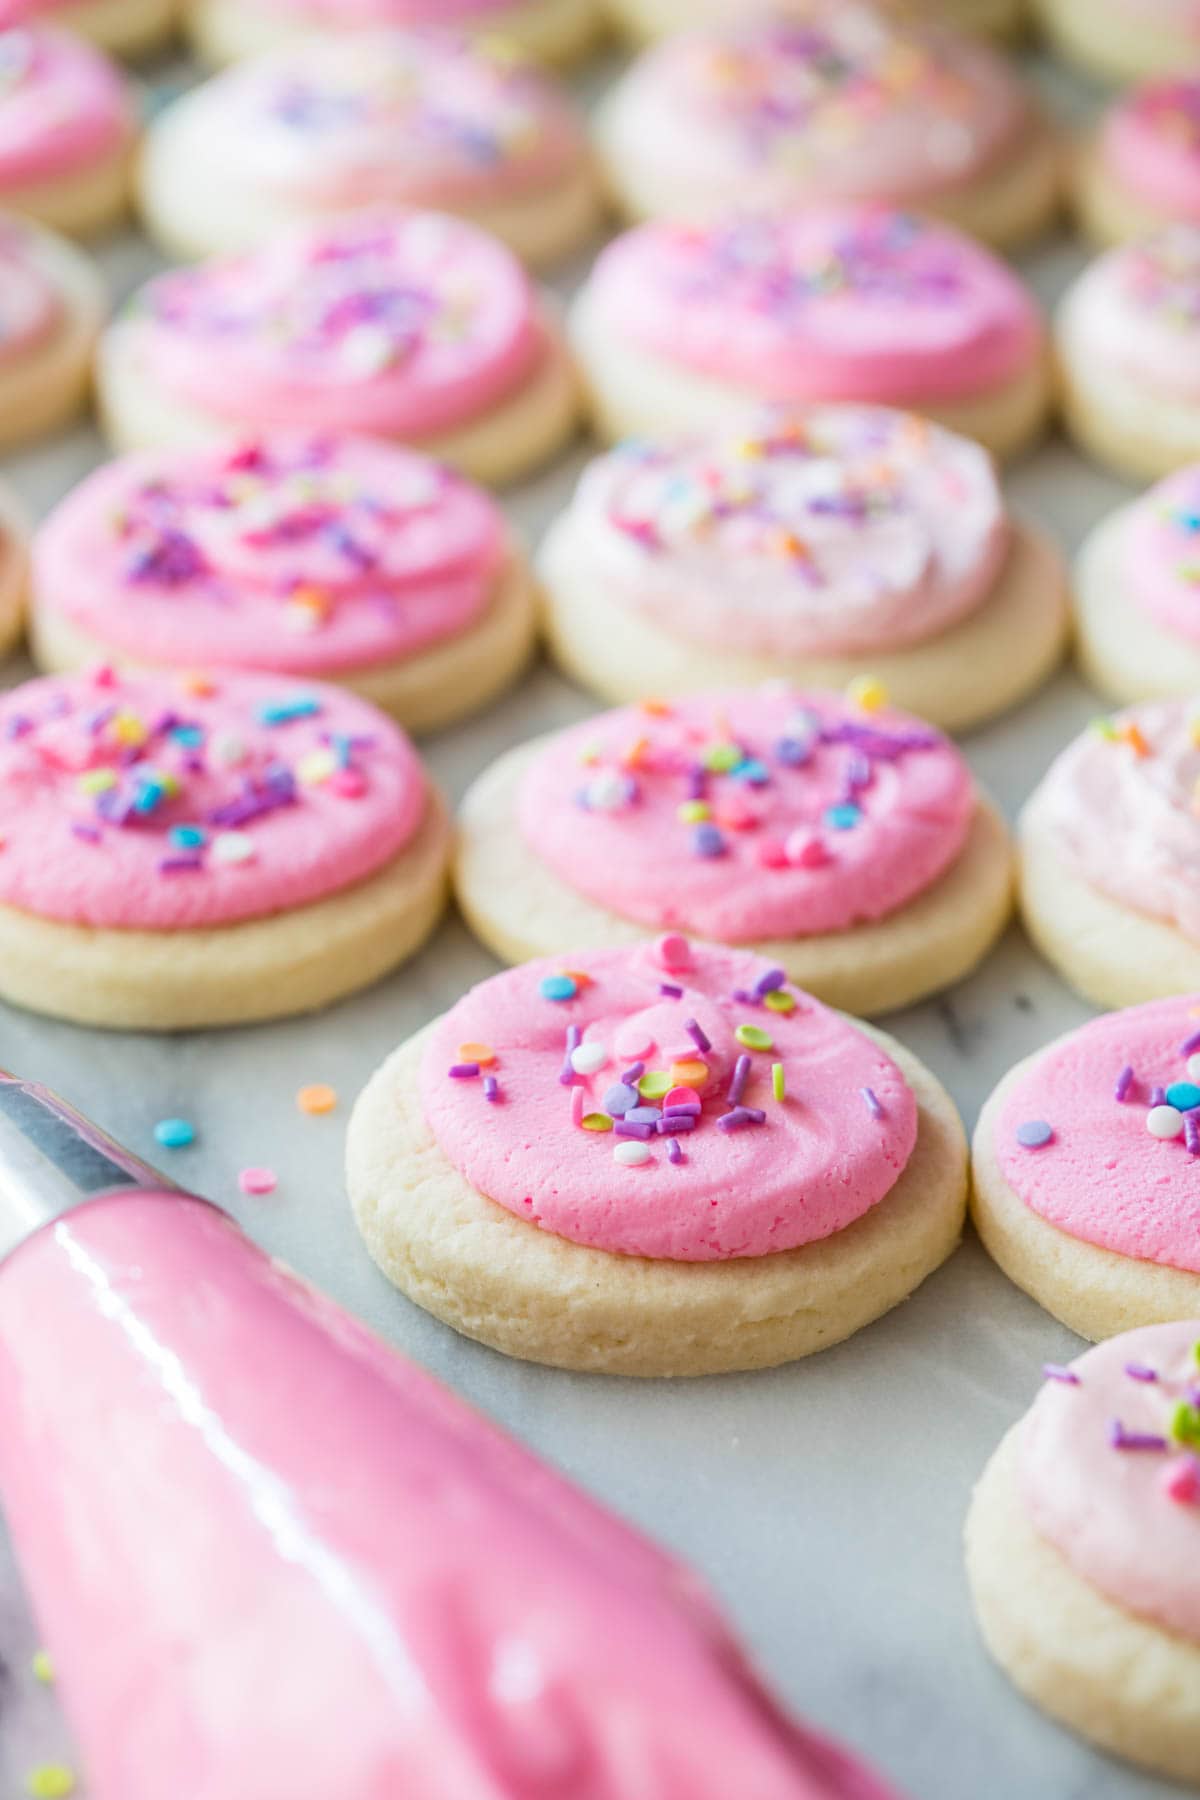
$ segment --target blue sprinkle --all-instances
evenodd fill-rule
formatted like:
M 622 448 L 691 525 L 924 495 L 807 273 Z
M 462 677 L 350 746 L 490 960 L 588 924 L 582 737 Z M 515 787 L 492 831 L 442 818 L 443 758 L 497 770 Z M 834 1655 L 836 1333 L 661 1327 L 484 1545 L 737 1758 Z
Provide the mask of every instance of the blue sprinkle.
M 1176 1082 L 1166 1088 L 1166 1102 L 1181 1111 L 1187 1111 L 1200 1106 L 1200 1086 L 1190 1082 Z
M 564 1002 L 573 999 L 577 992 L 577 983 L 568 975 L 551 975 L 543 978 L 539 984 L 539 992 L 544 999 L 556 1002 Z
M 1045 1120 L 1031 1120 L 1019 1124 L 1015 1133 L 1018 1144 L 1029 1149 L 1041 1148 L 1050 1142 L 1054 1136 L 1053 1128 Z
M 621 1083 L 610 1086 L 603 1096 L 602 1110 L 613 1117 L 622 1117 L 628 1112 L 638 1107 L 640 1096 L 635 1088 L 627 1084 Z
M 174 741 L 187 748 L 199 748 L 203 746 L 205 739 L 205 733 L 201 726 L 182 724 L 174 727 L 170 734 Z
M 661 1116 L 661 1110 L 658 1106 L 641 1105 L 630 1108 L 624 1115 L 625 1119 L 632 1122 L 656 1124 Z
M 862 820 L 862 809 L 851 801 L 829 807 L 824 814 L 825 822 L 832 828 L 840 831 L 854 828 Z
M 202 827 L 191 825 L 179 825 L 171 828 L 168 835 L 171 842 L 175 847 L 182 849 L 199 849 L 205 845 L 207 834 Z
M 258 708 L 257 717 L 259 723 L 269 726 L 280 725 L 319 714 L 322 709 L 321 702 L 313 696 L 301 695 L 291 699 L 264 703 Z
M 187 1120 L 180 1118 L 170 1118 L 159 1121 L 154 1127 L 154 1136 L 157 1143 L 164 1148 L 177 1149 L 188 1147 L 195 1141 L 196 1133 L 195 1127 Z
M 696 826 L 692 834 L 692 848 L 695 855 L 704 858 L 715 858 L 724 855 L 726 851 L 726 842 L 723 834 L 715 825 L 706 822 Z
M 746 758 L 731 771 L 733 778 L 755 786 L 765 785 L 769 780 L 769 772 L 765 764 L 755 758 Z
M 802 766 L 808 762 L 812 753 L 812 742 L 792 737 L 783 737 L 775 746 L 775 758 L 785 766 L 794 767 Z

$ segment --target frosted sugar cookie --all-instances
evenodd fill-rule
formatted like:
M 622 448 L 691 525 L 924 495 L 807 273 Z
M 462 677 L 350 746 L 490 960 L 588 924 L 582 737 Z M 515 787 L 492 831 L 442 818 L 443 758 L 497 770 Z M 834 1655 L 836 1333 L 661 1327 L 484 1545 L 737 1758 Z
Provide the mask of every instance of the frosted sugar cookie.
M 966 1524 L 966 1561 L 973 1602 L 986 1644 L 1001 1667 L 1035 1705 L 1102 1748 L 1183 1783 L 1200 1783 L 1200 1353 L 1200 1319 L 1136 1329 L 1092 1349 L 1065 1368 L 1047 1364 L 1047 1379 L 1031 1410 L 1005 1438 L 978 1483 Z
M 6 486 L 0 485 L 0 656 L 10 649 L 21 635 L 27 606 L 29 581 L 27 539 L 28 529 L 24 509 L 16 497 Z
M 0 449 L 21 443 L 59 426 L 84 407 L 89 387 L 91 358 L 104 315 L 105 297 L 101 276 L 92 261 L 67 241 L 30 222 L 0 214 Z
M 45 20 L 89 38 L 111 52 L 124 55 L 136 55 L 156 47 L 166 39 L 174 22 L 177 9 L 176 0 L 0 0 L 0 29 Z
M 66 498 L 44 523 L 36 539 L 33 628 L 35 654 L 43 667 L 66 671 L 108 661 L 124 667 L 256 669 L 341 681 L 392 713 L 409 729 L 434 730 L 479 709 L 517 676 L 534 648 L 534 608 L 529 576 L 492 499 L 460 477 L 408 450 L 367 439 L 314 438 L 291 432 L 210 450 L 141 452 L 102 466 Z
M 1195 804 L 1200 775 L 1200 699 L 1146 703 L 1096 722 L 1058 757 L 1027 804 L 1020 820 L 1021 898 L 1026 926 L 1040 949 L 1072 985 L 1099 1006 L 1117 1007 L 1200 989 L 1200 817 Z
M 932 211 L 991 244 L 1008 246 L 1044 229 L 1057 204 L 1061 154 L 1012 66 L 997 53 L 940 25 L 902 20 L 878 0 L 814 0 L 798 18 L 732 16 L 730 23 L 669 38 L 638 60 L 610 94 L 598 117 L 599 141 L 614 191 L 628 216 L 710 221 L 738 209 L 773 209 L 812 202 L 878 200 Z
M 1135 479 L 1154 479 L 1187 462 L 1200 460 L 1200 225 L 1177 225 L 1106 251 L 1069 289 L 1058 312 L 1057 337 L 1066 424 L 1083 450 L 1122 474 Z
M 1036 305 L 1018 278 L 989 252 L 947 226 L 881 207 L 844 204 L 732 219 L 704 227 L 655 222 L 625 233 L 602 253 L 571 314 L 571 329 L 599 428 L 610 438 L 660 435 L 709 428 L 757 402 L 803 404 L 834 400 L 912 408 L 1006 456 L 1026 446 L 1042 428 L 1048 402 L 1049 377 L 1044 331 Z
M 745 17 L 745 0 L 608 0 L 609 12 L 627 35 L 640 43 L 704 25 L 719 25 Z M 899 0 L 891 10 L 904 17 L 949 19 L 957 28 L 1008 39 L 1016 34 L 1024 20 L 1025 0 Z M 826 3 L 822 0 L 772 0 L 771 13 L 801 22 Z
M 1086 72 L 1103 80 L 1124 83 L 1147 77 L 1170 74 L 1195 64 L 1200 53 L 1200 0 L 1033 0 L 1034 17 L 1062 55 Z
M 757 949 L 821 999 L 857 1013 L 882 1013 L 950 984 L 978 962 L 1006 924 L 1011 900 L 1011 861 L 1006 828 L 977 791 L 961 753 L 937 732 L 904 714 L 864 708 L 829 693 L 798 693 L 781 684 L 773 689 L 729 690 L 623 709 L 523 745 L 501 757 L 468 791 L 461 812 L 456 882 L 460 905 L 477 935 L 505 960 L 568 952 L 573 944 L 627 944 L 665 929 Z
M 1173 223 L 1200 224 L 1200 78 L 1168 76 L 1134 87 L 1115 101 L 1076 162 L 1074 199 L 1082 226 L 1106 246 L 1141 236 Z
M 0 29 L 0 208 L 25 214 L 59 230 L 86 235 L 109 225 L 124 211 L 128 196 L 131 153 L 136 127 L 133 99 L 123 77 L 103 53 L 73 34 L 40 26 Z
M 383 976 L 423 941 L 443 909 L 449 833 L 444 810 L 408 740 L 383 714 L 344 690 L 260 675 L 122 676 L 103 669 L 90 676 L 32 681 L 0 696 L 0 997 L 25 1007 L 90 1025 L 167 1030 L 280 1017 L 322 1006 Z
M 591 48 L 600 34 L 603 17 L 602 0 L 191 0 L 187 20 L 198 50 L 211 60 L 221 62 L 248 56 L 306 34 L 359 32 L 384 26 L 447 25 L 500 37 L 545 61 L 571 62 Z
M 957 1245 L 964 1211 L 964 1150 L 960 1122 L 945 1092 L 916 1059 L 890 1038 L 838 1016 L 789 985 L 784 971 L 750 954 L 691 944 L 673 934 L 656 945 L 570 952 L 562 961 L 537 961 L 487 980 L 385 1062 L 358 1101 L 348 1135 L 348 1194 L 368 1248 L 385 1273 L 411 1298 L 463 1332 L 511 1355 L 571 1368 L 645 1376 L 698 1374 L 772 1365 L 844 1339 L 906 1297 Z
M 1200 1315 L 1200 1061 L 1200 994 L 1135 1007 L 1094 1020 L 1022 1062 L 1001 1082 L 981 1113 L 973 1150 L 974 1217 L 984 1244 L 1013 1280 L 1071 1328 L 1095 1340 L 1138 1325 Z
M 288 229 L 252 252 L 161 275 L 142 288 L 110 329 L 101 347 L 98 372 L 100 402 L 110 434 L 120 448 L 205 445 L 236 431 L 284 428 L 366 434 L 405 441 L 481 480 L 511 480 L 545 459 L 570 435 L 577 418 L 576 383 L 568 358 L 525 273 L 505 247 L 472 225 L 444 214 L 395 210 Z
M 601 212 L 600 188 L 581 121 L 564 92 L 501 44 L 472 40 L 460 33 L 397 29 L 293 45 L 237 66 L 188 93 L 158 116 L 148 134 L 140 169 L 140 207 L 153 234 L 171 251 L 189 257 L 252 248 L 279 226 L 381 204 L 429 206 L 465 216 L 492 231 L 526 261 L 541 265 L 574 250 L 598 228 Z
M 980 446 L 910 414 L 847 404 L 776 413 L 678 440 L 627 442 L 587 468 L 570 507 L 545 539 L 539 563 L 553 653 L 571 677 L 614 702 L 783 678 L 800 685 L 842 688 L 868 667 L 896 703 L 947 729 L 964 729 L 1018 701 L 1045 679 L 1062 654 L 1067 622 L 1065 583 L 1059 556 L 1041 536 L 1009 520 L 991 463 Z

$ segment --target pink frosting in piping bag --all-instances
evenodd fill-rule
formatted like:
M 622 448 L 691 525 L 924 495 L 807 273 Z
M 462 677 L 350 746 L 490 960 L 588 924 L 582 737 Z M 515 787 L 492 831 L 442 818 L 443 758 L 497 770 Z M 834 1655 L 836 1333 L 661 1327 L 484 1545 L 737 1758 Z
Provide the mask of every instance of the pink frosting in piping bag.
M 6 188 L 63 177 L 89 169 L 95 161 L 110 156 L 133 134 L 133 115 L 128 90 L 118 70 L 99 50 L 67 33 L 36 27 L 0 32 L 0 201 Z

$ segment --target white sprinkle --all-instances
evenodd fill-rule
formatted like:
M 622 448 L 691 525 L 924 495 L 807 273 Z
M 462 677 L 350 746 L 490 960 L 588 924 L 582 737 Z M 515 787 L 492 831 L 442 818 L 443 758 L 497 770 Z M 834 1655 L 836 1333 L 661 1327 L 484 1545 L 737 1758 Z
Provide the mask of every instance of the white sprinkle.
M 1200 1081 L 1200 1054 L 1194 1054 L 1188 1058 L 1186 1067 L 1189 1077 L 1196 1081 Z
M 616 1163 L 632 1167 L 644 1165 L 650 1161 L 652 1153 L 647 1144 L 636 1139 L 619 1141 L 614 1147 L 613 1159 Z
M 595 1041 L 581 1043 L 571 1053 L 571 1066 L 576 1073 L 587 1076 L 595 1073 L 609 1061 L 607 1048 L 603 1043 Z
M 211 856 L 217 863 L 230 865 L 246 863 L 253 860 L 256 855 L 256 848 L 253 840 L 248 834 L 230 831 L 222 833 L 215 837 L 211 846 Z
M 246 743 L 241 737 L 231 733 L 220 733 L 213 738 L 211 745 L 211 753 L 216 760 L 226 766 L 235 766 L 245 761 L 248 753 Z
M 1180 1135 L 1185 1127 L 1182 1113 L 1173 1106 L 1164 1104 L 1152 1108 L 1146 1117 L 1146 1129 L 1155 1137 L 1161 1139 L 1171 1139 Z

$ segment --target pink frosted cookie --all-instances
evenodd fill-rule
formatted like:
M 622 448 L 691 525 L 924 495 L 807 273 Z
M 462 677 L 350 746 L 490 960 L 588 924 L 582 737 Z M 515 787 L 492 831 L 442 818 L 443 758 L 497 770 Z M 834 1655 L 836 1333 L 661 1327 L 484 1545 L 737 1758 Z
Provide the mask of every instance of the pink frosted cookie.
M 63 231 L 85 235 L 111 224 L 123 212 L 128 195 L 130 155 L 136 128 L 133 100 L 124 79 L 103 53 L 71 34 L 37 25 L 0 29 L 0 208 L 22 213 Z
M 107 660 L 126 667 L 249 669 L 342 681 L 396 715 L 410 729 L 433 730 L 477 709 L 515 678 L 531 652 L 534 635 L 532 591 L 524 564 L 493 501 L 481 490 L 421 455 L 378 441 L 286 433 L 219 449 L 140 452 L 106 464 L 84 481 L 48 518 L 37 536 L 33 633 L 41 666 L 63 671 Z
M 581 121 L 564 92 L 498 43 L 479 42 L 456 32 L 398 29 L 288 47 L 237 66 L 189 93 L 161 114 L 149 132 L 140 170 L 140 206 L 154 234 L 170 249 L 188 257 L 250 249 L 282 224 L 387 204 L 437 207 L 469 218 L 490 229 L 526 261 L 543 265 L 575 249 L 599 228 L 601 193 Z
M 524 271 L 504 246 L 472 225 L 444 214 L 394 210 L 286 229 L 252 252 L 161 275 L 137 292 L 102 344 L 97 378 L 109 432 L 121 448 L 206 445 L 236 430 L 295 428 L 317 432 L 356 432 L 408 442 L 482 480 L 507 481 L 542 461 L 570 435 L 576 420 L 576 387 L 568 359 Z
M 983 1109 L 974 1144 L 974 1209 L 978 1229 L 993 1256 L 1017 1284 L 1080 1334 L 1097 1339 L 1136 1325 L 1200 1313 L 1200 994 L 1135 1007 L 1094 1020 L 1021 1063 L 1006 1076 Z
M 389 26 L 450 26 L 479 34 L 494 35 L 546 62 L 571 62 L 591 48 L 601 31 L 604 16 L 600 0 L 193 0 L 186 19 L 197 47 L 208 59 L 220 62 L 237 60 L 308 35 L 360 33 Z
M 9 448 L 61 425 L 85 405 L 90 381 L 91 359 L 104 314 L 105 296 L 101 278 L 92 261 L 67 241 L 31 222 L 0 216 L 0 448 Z
M 848 404 L 774 413 L 683 439 L 628 442 L 589 465 L 568 510 L 551 529 L 539 558 L 552 648 L 570 676 L 616 702 L 785 677 L 799 685 L 842 687 L 868 667 L 898 704 L 950 730 L 972 726 L 1025 696 L 1044 679 L 1061 655 L 1067 622 L 1064 576 L 1058 555 L 1041 536 L 1009 521 L 992 465 L 980 446 L 910 414 Z
M 1022 904 L 1026 925 L 1044 954 L 1076 988 L 1098 1005 L 1116 1007 L 1200 989 L 1200 714 L 1194 699 L 1145 703 L 1095 723 L 1057 758 L 1024 809 L 1020 822 Z
M 1077 164 L 1075 202 L 1084 228 L 1103 244 L 1114 244 L 1174 223 L 1200 224 L 1200 79 L 1169 76 L 1132 88 L 1113 103 Z
M 877 708 L 878 695 L 863 689 L 865 705 L 827 693 L 798 693 L 781 684 L 624 708 L 509 751 L 476 782 L 463 802 L 456 880 L 462 909 L 484 942 L 509 961 L 566 951 L 573 943 L 624 944 L 674 928 L 760 950 L 824 1000 L 858 1013 L 883 1012 L 943 986 L 975 965 L 1002 929 L 1010 908 L 1010 855 L 1005 827 L 977 792 L 964 759 L 949 741 L 916 719 Z
M 1057 335 L 1066 423 L 1082 449 L 1119 473 L 1138 479 L 1154 479 L 1184 464 L 1200 459 L 1200 225 L 1179 224 L 1107 251 L 1086 269 L 1065 295 L 1058 312 Z
M 91 675 L 32 681 L 0 697 L 0 992 L 6 1000 L 85 1023 L 156 1030 L 241 1022 L 313 1009 L 379 978 L 422 941 L 442 911 L 448 838 L 445 815 L 408 740 L 381 712 L 341 689 L 258 674 L 120 676 L 103 668 Z
M 964 1166 L 960 1124 L 945 1094 L 918 1062 L 890 1039 L 838 1016 L 789 984 L 785 971 L 749 953 L 693 944 L 671 933 L 656 942 L 529 963 L 484 982 L 386 1062 L 358 1102 L 348 1140 L 349 1195 L 372 1255 L 410 1296 L 462 1330 L 509 1353 L 564 1366 L 637 1374 L 694 1374 L 787 1361 L 845 1337 L 905 1297 L 957 1242 L 963 1210 Z
M 0 30 L 42 21 L 63 27 L 93 40 L 107 50 L 120 54 L 140 54 L 160 44 L 168 35 L 176 14 L 176 0 L 0 0 Z
M 1091 75 L 1107 81 L 1124 83 L 1148 77 L 1166 76 L 1195 65 L 1200 54 L 1200 0 L 1033 0 L 1034 16 L 1062 54 Z
M 708 221 L 739 209 L 773 209 L 812 202 L 876 200 L 934 211 L 990 243 L 1007 246 L 1044 228 L 1056 204 L 1059 152 L 1011 66 L 996 53 L 941 26 L 906 23 L 879 0 L 814 0 L 799 18 L 733 18 L 727 25 L 670 37 L 644 55 L 618 84 L 600 112 L 600 142 L 616 193 L 628 215 Z
M 1031 1409 L 1003 1441 L 975 1489 L 966 1531 L 967 1568 L 977 1617 L 990 1652 L 1032 1702 L 1102 1748 L 1191 1786 L 1200 1781 L 1200 1318 L 1125 1331 L 1066 1365 L 1046 1364 L 1044 1385 Z
M 952 228 L 882 207 L 845 203 L 695 226 L 656 222 L 628 232 L 604 250 L 574 308 L 571 327 L 598 423 L 609 437 L 686 432 L 718 424 L 759 402 L 799 404 L 838 400 L 912 408 L 1007 455 L 1028 444 L 1042 427 L 1049 393 L 1042 319 L 1028 290 L 1002 262 Z

